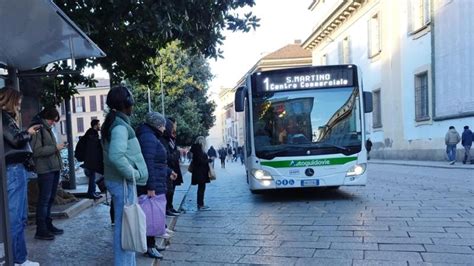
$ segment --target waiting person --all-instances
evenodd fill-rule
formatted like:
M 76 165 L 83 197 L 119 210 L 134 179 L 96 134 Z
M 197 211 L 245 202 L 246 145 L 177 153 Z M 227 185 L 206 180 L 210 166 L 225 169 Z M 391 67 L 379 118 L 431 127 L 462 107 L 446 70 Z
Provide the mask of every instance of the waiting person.
M 137 185 L 145 186 L 148 178 L 148 171 L 141 150 L 140 145 L 133 129 L 130 125 L 130 117 L 133 110 L 134 100 L 132 95 L 126 87 L 120 86 L 116 86 L 110 90 L 107 96 L 106 103 L 110 110 L 106 117 L 101 130 L 102 134 L 104 169 L 104 176 L 107 188 L 112 196 L 115 222 L 113 243 L 114 259 L 114 265 L 119 266 L 120 265 L 132 266 L 136 265 L 135 252 L 123 250 L 121 244 L 122 215 L 126 197 L 130 203 L 136 200 L 133 192 L 136 188 L 133 183 L 134 178 Z M 124 192 L 125 188 L 124 183 L 126 184 L 127 196 Z
M 151 112 L 146 115 L 144 123 L 139 126 L 136 133 L 148 171 L 149 175 L 147 182 L 145 186 L 137 186 L 138 195 L 148 195 L 148 197 L 163 197 L 163 200 L 166 200 L 167 183 L 168 176 L 171 176 L 172 171 L 167 165 L 167 151 L 158 138 L 164 134 L 166 121 L 163 115 L 157 112 Z M 155 236 L 147 236 L 147 250 L 146 255 L 155 258 L 162 259 L 163 257 L 158 250 L 155 243 Z M 162 218 L 166 216 L 163 208 Z
M 449 164 L 453 165 L 454 163 L 455 165 L 456 157 L 456 145 L 460 142 L 461 138 L 459 134 L 456 130 L 454 126 L 450 126 L 448 131 L 445 136 L 446 151 L 448 156 Z
M 198 210 L 207 210 L 210 208 L 204 204 L 204 198 L 206 183 L 210 183 L 209 174 L 210 169 L 209 166 L 209 160 L 207 155 L 205 151 L 206 143 L 204 136 L 199 136 L 191 147 L 191 151 L 193 155 L 192 164 L 193 171 L 192 172 L 192 185 L 198 185 L 197 198 L 197 206 Z
M 464 130 L 462 134 L 462 144 L 465 150 L 464 158 L 463 160 L 463 164 L 467 164 L 465 163 L 469 161 L 472 163 L 470 164 L 474 164 L 474 160 L 472 158 L 470 154 L 470 150 L 472 146 L 473 137 L 473 133 L 472 132 L 469 128 L 470 127 L 466 125 L 465 127 L 464 125 Z
M 99 193 L 96 192 L 96 183 L 95 183 L 97 174 L 103 175 L 103 161 L 102 148 L 99 135 L 100 129 L 100 121 L 97 119 L 93 119 L 90 124 L 91 126 L 81 138 L 78 143 L 76 147 L 76 153 L 80 151 L 83 153 L 84 162 L 82 166 L 85 174 L 89 179 L 87 197 L 93 199 L 98 199 L 102 197 Z M 83 147 L 78 147 L 81 145 Z
M 221 163 L 221 168 L 225 168 L 225 165 L 227 153 L 225 148 L 223 146 L 220 150 L 219 148 L 219 156 Z
M 211 144 L 211 146 L 207 152 L 207 154 L 210 160 L 211 160 L 211 164 L 214 169 L 214 161 L 217 157 L 217 153 L 213 146 Z
M 367 158 L 367 160 L 370 160 L 370 152 L 373 145 L 369 137 L 366 141 Z
M 27 224 L 27 214 L 28 210 L 27 201 L 27 178 L 28 174 L 24 164 L 31 158 L 32 154 L 29 141 L 36 132 L 40 129 L 41 125 L 34 125 L 30 127 L 25 131 L 20 130 L 18 124 L 19 120 L 22 97 L 20 92 L 10 87 L 5 87 L 0 90 L 0 105 L 2 112 L 3 139 L 5 150 L 6 175 L 9 221 L 13 261 L 17 265 L 27 265 L 32 266 L 39 265 L 39 263 L 27 260 L 27 250 L 24 231 Z
M 181 172 L 179 160 L 179 152 L 177 148 L 176 141 L 176 135 L 177 125 L 176 121 L 172 118 L 166 118 L 166 128 L 162 135 L 159 139 L 167 151 L 167 162 L 168 166 L 172 171 L 172 175 L 169 175 L 167 181 L 167 190 L 166 197 L 167 201 L 166 210 L 166 215 L 171 216 L 178 216 L 179 212 L 174 208 L 173 203 L 173 199 L 175 190 L 175 186 L 180 185 L 183 183 L 182 173 Z
M 56 235 L 64 234 L 64 230 L 56 227 L 52 224 L 51 211 L 52 205 L 55 199 L 59 182 L 60 172 L 63 166 L 60 151 L 65 148 L 66 143 L 57 143 L 56 138 L 52 130 L 53 126 L 59 121 L 60 116 L 56 108 L 51 107 L 44 109 L 36 116 L 32 119 L 32 124 L 41 124 L 41 129 L 33 137 L 31 143 L 33 151 L 33 157 L 38 177 L 37 180 L 39 191 L 36 212 L 36 223 L 37 227 L 35 237 L 36 239 L 45 240 L 53 240 Z

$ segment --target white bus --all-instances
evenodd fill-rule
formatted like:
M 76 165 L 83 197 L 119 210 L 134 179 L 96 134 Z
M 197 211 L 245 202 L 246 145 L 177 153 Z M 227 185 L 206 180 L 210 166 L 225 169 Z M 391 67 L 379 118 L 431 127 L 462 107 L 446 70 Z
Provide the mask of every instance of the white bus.
M 346 186 L 365 185 L 367 181 L 367 153 L 365 147 L 365 129 L 364 113 L 372 112 L 372 93 L 362 91 L 361 76 L 356 65 L 337 65 L 333 66 L 320 66 L 275 70 L 253 73 L 247 77 L 245 86 L 239 87 L 235 95 L 235 112 L 244 112 L 245 148 L 245 164 L 249 188 L 254 193 L 269 190 L 285 188 L 320 187 L 337 188 L 342 185 Z

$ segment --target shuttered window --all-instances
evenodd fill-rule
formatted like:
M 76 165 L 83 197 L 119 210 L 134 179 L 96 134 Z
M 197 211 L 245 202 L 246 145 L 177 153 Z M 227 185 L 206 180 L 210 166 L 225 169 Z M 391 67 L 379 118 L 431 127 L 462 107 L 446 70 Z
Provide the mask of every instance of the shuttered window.
M 373 114 L 372 112 L 373 118 L 373 128 L 380 128 L 382 127 L 381 102 L 381 91 L 379 90 L 377 90 L 373 92 Z
M 430 119 L 429 110 L 429 97 L 428 78 L 428 74 L 429 73 L 425 72 L 420 74 L 415 75 L 415 121 L 422 121 Z

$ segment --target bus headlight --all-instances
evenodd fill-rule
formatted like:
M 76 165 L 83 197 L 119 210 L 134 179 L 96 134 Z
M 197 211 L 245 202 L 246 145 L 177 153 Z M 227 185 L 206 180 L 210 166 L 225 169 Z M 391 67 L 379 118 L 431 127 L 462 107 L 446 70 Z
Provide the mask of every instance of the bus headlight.
M 267 171 L 259 169 L 253 169 L 252 172 L 252 174 L 256 179 L 261 180 L 270 180 L 274 179 L 272 177 Z
M 366 164 L 364 163 L 360 164 L 357 164 L 351 167 L 348 171 L 346 175 L 347 176 L 356 176 L 360 175 L 364 173 L 366 169 Z

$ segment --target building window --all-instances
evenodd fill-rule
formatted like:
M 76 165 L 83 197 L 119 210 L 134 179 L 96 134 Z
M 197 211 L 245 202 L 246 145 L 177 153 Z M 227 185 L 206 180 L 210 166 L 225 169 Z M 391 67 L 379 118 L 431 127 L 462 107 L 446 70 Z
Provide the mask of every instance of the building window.
M 428 74 L 429 73 L 425 72 L 420 74 L 415 75 L 415 121 L 422 121 L 430 119 L 429 112 L 429 101 Z
M 80 133 L 84 132 L 84 119 L 82 117 L 78 117 L 76 121 L 77 121 L 77 132 Z
M 105 109 L 106 103 L 106 99 L 107 95 L 100 95 L 100 101 L 101 111 L 104 111 Z
M 408 11 L 409 17 L 409 33 L 415 33 L 424 28 L 430 23 L 430 0 L 408 0 L 409 12 Z
M 96 96 L 89 96 L 90 106 L 90 112 L 95 112 L 97 111 L 97 107 Z
M 323 65 L 327 65 L 328 61 L 328 56 L 327 54 L 323 54 L 325 55 L 321 56 L 320 60 L 320 64 Z
M 381 104 L 381 93 L 380 89 L 373 92 L 373 114 L 372 112 L 373 118 L 373 128 L 381 128 L 382 126 Z
M 369 21 L 368 24 L 368 57 L 370 58 L 374 57 L 380 53 L 381 51 L 381 33 L 380 20 L 379 13 L 373 15 Z
M 64 121 L 60 121 L 60 127 L 61 135 L 66 135 L 66 122 Z
M 350 46 L 349 37 L 345 37 L 340 43 L 339 41 L 339 64 L 349 64 L 351 61 Z
M 60 105 L 61 115 L 66 115 L 65 103 L 63 102 L 62 101 Z
M 86 112 L 85 105 L 85 98 L 83 97 L 74 97 L 73 100 L 73 112 L 75 113 L 79 113 Z

